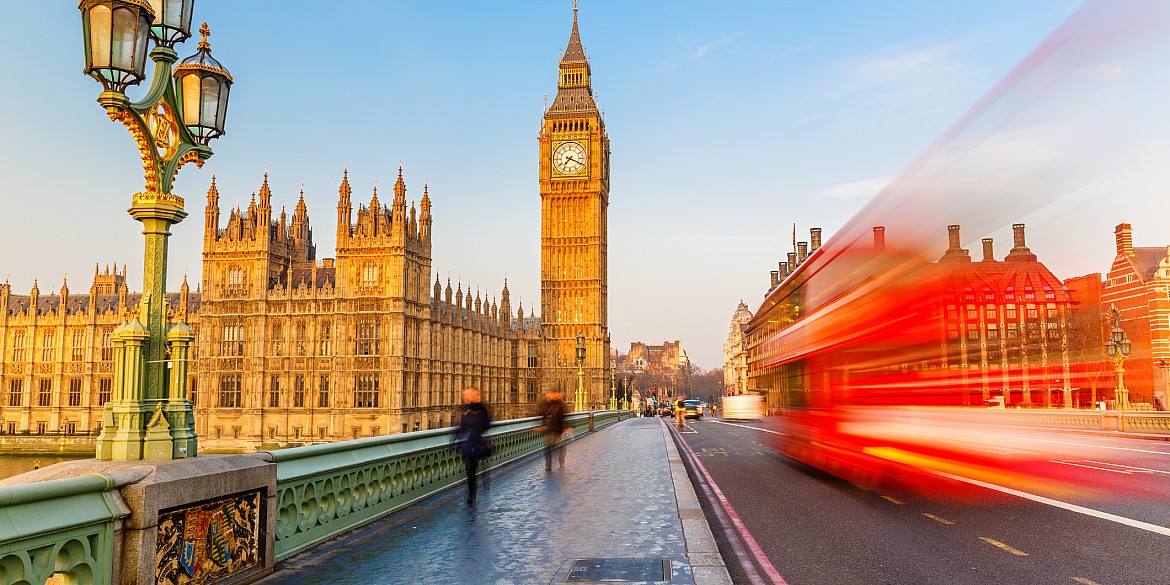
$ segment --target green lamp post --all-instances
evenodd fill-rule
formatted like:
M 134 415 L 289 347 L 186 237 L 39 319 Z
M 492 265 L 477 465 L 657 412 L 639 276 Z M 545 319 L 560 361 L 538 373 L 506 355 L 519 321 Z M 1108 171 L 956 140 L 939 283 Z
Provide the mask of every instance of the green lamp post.
M 173 45 L 189 38 L 194 0 L 80 0 L 86 73 L 101 83 L 104 89 L 97 100 L 112 120 L 126 126 L 137 143 L 144 168 L 145 189 L 133 196 L 129 214 L 144 225 L 145 247 L 143 296 L 132 314 L 123 307 L 123 324 L 114 331 L 115 359 L 114 392 L 105 405 L 96 456 L 103 460 L 169 459 L 195 456 L 197 448 L 191 404 L 187 397 L 188 352 L 194 336 L 183 315 L 168 315 L 165 291 L 168 240 L 171 226 L 185 219 L 184 200 L 171 192 L 174 177 L 184 164 L 193 162 L 199 167 L 213 154 L 207 142 L 223 134 L 228 95 L 233 78 L 211 55 L 206 22 L 195 54 L 173 67 L 178 58 Z M 156 45 L 148 53 L 156 66 L 145 98 L 132 103 L 123 91 L 144 80 L 148 38 Z
M 587 409 L 587 399 L 584 387 L 584 371 L 583 367 L 586 356 L 585 338 L 584 333 L 578 333 L 576 337 L 576 357 L 578 368 L 577 374 L 578 378 L 578 383 L 575 395 L 574 406 L 575 411 L 583 411 Z
M 615 366 L 611 363 L 611 389 L 610 406 L 610 410 L 617 410 L 618 406 L 618 400 L 616 394 L 616 387 Z
M 1110 338 L 1106 344 L 1108 354 L 1114 361 L 1118 380 L 1117 389 L 1115 394 L 1117 410 L 1129 410 L 1129 392 L 1124 383 L 1124 364 L 1132 348 L 1132 344 L 1120 326 L 1120 320 L 1115 313 L 1113 326 L 1110 332 Z

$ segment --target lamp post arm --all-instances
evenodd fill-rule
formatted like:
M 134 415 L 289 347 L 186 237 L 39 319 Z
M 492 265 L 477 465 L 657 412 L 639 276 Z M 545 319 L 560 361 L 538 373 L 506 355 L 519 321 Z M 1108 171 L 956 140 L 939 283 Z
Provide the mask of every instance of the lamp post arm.
M 166 98 L 168 93 L 173 97 L 173 85 L 171 77 L 173 65 L 177 62 L 178 56 L 174 49 L 160 46 L 152 49 L 149 55 L 155 64 L 150 86 L 146 96 L 130 105 L 138 113 L 145 114 Z
M 156 199 L 161 196 L 169 203 L 183 207 L 183 201 L 170 194 L 177 171 L 186 163 L 193 162 L 200 167 L 212 154 L 212 149 L 198 143 L 182 121 L 182 105 L 177 98 L 171 74 L 177 55 L 174 50 L 166 47 L 157 47 L 149 53 L 156 63 L 150 88 L 141 100 L 132 103 L 122 92 L 106 91 L 99 95 L 98 102 L 106 109 L 111 120 L 122 123 L 131 133 L 137 144 L 143 164 L 146 199 Z

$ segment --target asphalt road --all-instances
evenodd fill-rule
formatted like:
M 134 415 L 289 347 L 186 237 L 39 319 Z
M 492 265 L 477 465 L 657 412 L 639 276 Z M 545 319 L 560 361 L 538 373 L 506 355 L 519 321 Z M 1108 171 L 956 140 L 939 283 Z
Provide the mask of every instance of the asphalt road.
M 891 481 L 876 482 L 867 490 L 789 459 L 774 448 L 783 429 L 776 419 L 742 421 L 690 420 L 682 436 L 768 560 L 787 583 L 794 585 L 870 584 L 1003 584 L 1160 585 L 1170 583 L 1170 443 L 1050 432 L 995 431 L 1014 448 L 992 447 L 1000 458 L 1026 460 L 1000 483 L 951 481 L 944 493 Z

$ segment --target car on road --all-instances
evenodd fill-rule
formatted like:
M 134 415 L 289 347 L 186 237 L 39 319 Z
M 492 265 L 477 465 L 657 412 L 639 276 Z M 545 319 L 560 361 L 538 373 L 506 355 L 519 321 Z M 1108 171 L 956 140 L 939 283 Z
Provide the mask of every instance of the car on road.
M 684 416 L 687 418 L 701 419 L 703 414 L 700 400 L 683 400 Z

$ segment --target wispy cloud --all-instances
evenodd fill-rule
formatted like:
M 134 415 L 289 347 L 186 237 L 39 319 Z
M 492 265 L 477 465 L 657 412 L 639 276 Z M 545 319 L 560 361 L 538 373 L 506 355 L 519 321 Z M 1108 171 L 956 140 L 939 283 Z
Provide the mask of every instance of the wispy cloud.
M 867 199 L 871 198 L 883 189 L 894 177 L 876 177 L 825 188 L 818 192 L 816 196 L 834 199 Z
M 982 39 L 968 37 L 931 45 L 899 44 L 861 58 L 850 68 L 854 82 L 865 88 L 879 91 L 891 98 L 902 99 L 929 96 L 954 96 L 955 92 L 968 89 L 976 77 L 976 73 L 969 64 L 965 54 L 971 47 L 983 43 Z
M 723 45 L 725 45 L 733 41 L 737 36 L 735 33 L 716 40 L 708 42 L 698 47 L 692 54 L 692 58 L 696 60 L 704 58 L 707 55 L 713 50 Z

